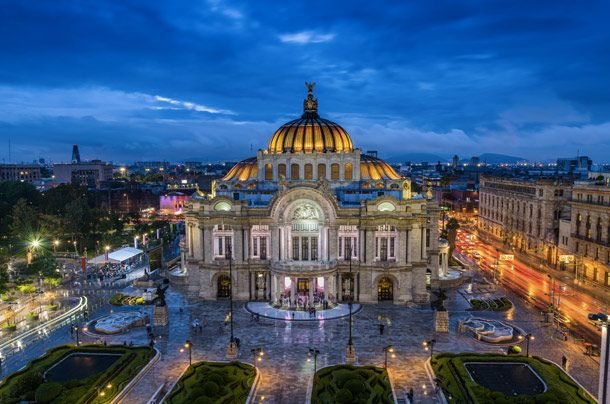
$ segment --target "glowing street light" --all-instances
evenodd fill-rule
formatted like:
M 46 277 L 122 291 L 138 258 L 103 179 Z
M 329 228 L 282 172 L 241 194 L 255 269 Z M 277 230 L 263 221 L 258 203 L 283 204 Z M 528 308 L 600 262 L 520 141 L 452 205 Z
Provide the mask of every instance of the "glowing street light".
M 394 352 L 395 352 L 393 347 L 394 346 L 390 345 L 383 348 L 385 358 L 384 361 L 384 366 L 387 370 L 388 364 L 388 353 L 390 353 L 392 358 L 396 357 L 395 356 Z
M 423 342 L 424 350 L 426 351 L 430 351 L 430 357 L 431 359 L 433 355 L 434 345 L 436 344 L 436 340 L 434 339 L 430 339 L 432 340 L 425 341 Z
M 314 374 L 316 373 L 317 369 L 317 358 L 320 353 L 320 351 L 316 348 L 309 348 L 309 350 L 307 356 L 307 362 L 311 362 L 311 361 L 313 357 L 314 365 Z
M 519 340 L 522 340 L 524 337 L 526 340 L 526 357 L 529 357 L 529 348 L 530 340 L 532 340 L 536 338 L 530 333 L 529 333 L 524 336 L 518 336 Z

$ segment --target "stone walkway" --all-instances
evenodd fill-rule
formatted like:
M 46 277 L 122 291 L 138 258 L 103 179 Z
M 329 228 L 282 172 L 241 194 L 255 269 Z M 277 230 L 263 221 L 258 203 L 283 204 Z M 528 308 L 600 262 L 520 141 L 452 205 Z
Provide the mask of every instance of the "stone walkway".
M 445 303 L 450 315 L 450 334 L 435 334 L 433 330 L 434 312 L 427 306 L 362 305 L 361 310 L 353 316 L 353 342 L 357 352 L 359 364 L 383 366 L 384 358 L 383 347 L 390 345 L 394 347 L 396 357 L 388 359 L 388 366 L 394 387 L 400 398 L 411 388 L 415 389 L 415 403 L 433 403 L 432 387 L 424 366 L 429 353 L 423 350 L 422 341 L 436 338 L 435 352 L 504 352 L 506 348 L 478 342 L 468 335 L 456 333 L 457 322 L 472 316 L 506 321 L 534 334 L 536 338 L 530 343 L 530 353 L 560 362 L 563 354 L 571 361 L 570 373 L 591 392 L 597 393 L 598 360 L 585 355 L 581 344 L 574 341 L 564 341 L 552 326 L 544 322 L 538 310 L 501 287 L 495 288 L 474 284 L 470 295 L 459 291 L 447 291 L 448 299 Z M 242 340 L 238 360 L 252 363 L 251 349 L 261 347 L 265 353 L 263 362 L 256 362 L 263 375 L 256 396 L 256 403 L 304 403 L 307 385 L 313 374 L 313 363 L 306 361 L 309 348 L 319 349 L 318 368 L 344 362 L 349 329 L 347 317 L 330 320 L 304 321 L 275 320 L 261 317 L 260 322 L 253 321 L 243 302 L 235 302 L 234 335 Z M 188 365 L 188 351 L 179 352 L 187 338 L 193 342 L 193 361 L 207 360 L 218 361 L 225 360 L 226 349 L 230 338 L 230 329 L 225 324 L 229 309 L 229 301 L 212 301 L 206 302 L 187 300 L 179 286 L 171 286 L 167 293 L 170 321 L 168 327 L 155 327 L 156 345 L 162 354 L 161 359 L 121 402 L 131 404 L 146 403 L 163 383 L 172 384 Z M 69 331 L 61 330 L 19 354 L 12 357 L 8 367 L 14 370 L 52 346 L 70 341 Z M 493 297 L 509 296 L 515 307 L 507 312 L 469 312 L 467 298 Z M 136 344 L 147 344 L 147 336 L 142 328 L 126 335 L 107 337 L 106 343 L 121 343 L 132 341 Z M 108 313 L 108 305 L 92 311 L 91 318 Z M 204 325 L 201 331 L 190 325 L 196 318 Z M 380 324 L 384 324 L 384 334 L 380 335 Z M 101 298 L 108 299 L 110 294 L 102 294 Z

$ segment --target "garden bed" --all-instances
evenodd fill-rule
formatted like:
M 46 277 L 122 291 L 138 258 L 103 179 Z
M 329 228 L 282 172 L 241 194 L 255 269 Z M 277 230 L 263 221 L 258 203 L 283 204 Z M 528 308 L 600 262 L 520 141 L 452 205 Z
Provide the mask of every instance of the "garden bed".
M 502 297 L 500 298 L 479 300 L 481 299 L 470 299 L 471 308 L 468 310 L 477 311 L 506 311 L 512 308 L 513 306 L 512 302 L 506 297 Z
M 569 376 L 554 364 L 538 357 L 509 356 L 494 354 L 475 354 L 471 353 L 457 354 L 443 354 L 434 355 L 431 364 L 436 376 L 441 382 L 441 386 L 449 403 L 459 403 L 466 402 L 483 404 L 492 402 L 497 403 L 518 403 L 523 404 L 532 403 L 564 403 L 568 404 L 593 403 L 597 402 Z M 518 394 L 516 389 L 510 397 L 500 391 L 494 391 L 477 383 L 465 367 L 465 363 L 488 364 L 503 364 L 510 363 L 527 365 L 546 384 L 547 390 L 538 394 Z M 486 377 L 497 382 L 507 372 L 499 372 L 494 378 L 489 373 L 495 370 L 487 368 Z
M 125 295 L 118 293 L 110 299 L 109 303 L 116 306 L 121 306 L 125 305 L 129 306 L 150 304 L 145 301 L 143 297 L 135 296 Z
M 390 404 L 394 402 L 391 386 L 388 374 L 385 369 L 369 366 L 365 366 L 359 367 L 347 365 L 336 365 L 319 370 L 314 377 L 311 404 L 327 404 L 335 403 L 339 404 L 358 403 L 385 403 Z
M 198 362 L 188 368 L 176 384 L 166 400 L 167 404 L 195 403 L 199 404 L 208 403 L 245 403 L 251 391 L 257 372 L 253 366 L 239 362 L 224 363 L 218 362 Z
M 147 347 L 134 347 L 114 346 L 104 347 L 97 345 L 85 345 L 78 347 L 64 345 L 51 350 L 41 357 L 32 361 L 23 369 L 10 375 L 0 383 L 0 401 L 4 404 L 12 404 L 24 401 L 34 401 L 46 403 L 73 403 L 77 404 L 86 403 L 109 403 L 140 371 L 151 359 L 156 352 L 152 349 Z M 93 355 L 97 354 L 120 355 L 118 359 L 103 371 L 94 373 L 87 377 L 70 380 L 54 381 L 45 381 L 42 376 L 54 366 L 74 354 Z

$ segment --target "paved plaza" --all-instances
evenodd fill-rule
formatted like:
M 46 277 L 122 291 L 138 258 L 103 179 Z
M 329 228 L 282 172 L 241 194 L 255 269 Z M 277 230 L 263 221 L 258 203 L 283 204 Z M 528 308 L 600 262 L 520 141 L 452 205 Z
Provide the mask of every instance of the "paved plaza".
M 570 373 L 591 392 L 597 392 L 598 359 L 584 355 L 582 343 L 564 340 L 551 325 L 543 322 L 543 316 L 535 309 L 509 292 L 494 287 L 474 285 L 470 295 L 463 289 L 449 291 L 445 304 L 450 314 L 450 334 L 435 334 L 433 330 L 434 311 L 428 306 L 364 305 L 353 317 L 353 341 L 357 351 L 358 364 L 384 366 L 383 346 L 394 345 L 396 358 L 390 358 L 388 364 L 393 385 L 400 398 L 412 387 L 415 392 L 415 403 L 433 402 L 433 390 L 424 366 L 429 354 L 423 350 L 422 341 L 436 338 L 435 352 L 504 352 L 506 348 L 475 341 L 472 337 L 456 332 L 458 320 L 474 315 L 486 318 L 504 320 L 534 334 L 536 339 L 531 342 L 530 352 L 560 363 L 563 354 L 571 361 Z M 257 363 L 263 375 L 256 396 L 256 402 L 273 403 L 304 402 L 308 383 L 313 374 L 313 363 L 306 360 L 309 347 L 319 349 L 318 368 L 344 362 L 345 349 L 348 337 L 348 317 L 310 321 L 276 320 L 262 317 L 255 322 L 243 302 L 235 302 L 234 333 L 242 341 L 238 360 L 251 363 L 251 349 L 261 347 L 265 353 L 263 362 Z M 186 339 L 193 341 L 193 360 L 225 360 L 225 354 L 230 335 L 229 326 L 225 324 L 229 308 L 229 301 L 202 301 L 189 300 L 179 286 L 171 286 L 167 295 L 170 319 L 169 326 L 155 328 L 157 346 L 162 354 L 161 359 L 121 402 L 128 403 L 145 403 L 161 385 L 173 383 L 188 365 L 188 354 L 179 351 Z M 3 375 L 15 370 L 53 346 L 74 341 L 66 329 L 61 329 L 8 359 Z M 516 308 L 508 312 L 468 312 L 467 297 L 509 296 Z M 147 343 L 146 332 L 141 328 L 125 335 L 109 336 L 104 338 L 107 343 Z M 111 293 L 95 294 L 92 300 L 97 305 L 92 311 L 92 318 L 109 313 L 110 307 L 102 303 Z M 203 326 L 201 330 L 192 326 L 193 320 L 199 320 Z M 82 336 L 83 341 L 96 342 L 96 337 Z M 380 334 L 380 324 L 384 325 L 383 335 Z

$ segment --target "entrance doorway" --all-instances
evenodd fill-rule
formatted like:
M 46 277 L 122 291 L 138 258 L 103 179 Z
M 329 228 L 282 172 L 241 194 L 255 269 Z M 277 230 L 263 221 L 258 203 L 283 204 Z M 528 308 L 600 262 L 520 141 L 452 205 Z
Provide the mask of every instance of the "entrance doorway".
M 342 287 L 341 293 L 342 291 L 342 301 L 348 302 L 351 301 L 353 295 L 354 287 L 354 278 L 353 274 L 342 274 L 341 276 L 342 282 L 341 289 Z
M 308 294 L 310 289 L 310 280 L 307 278 L 298 278 L 297 285 L 297 293 L 300 294 Z
M 391 279 L 386 277 L 384 277 L 379 280 L 377 291 L 378 289 L 378 301 L 393 301 L 393 283 Z
M 226 298 L 230 297 L 231 291 L 231 281 L 228 275 L 221 275 L 218 277 L 217 286 L 217 298 Z

